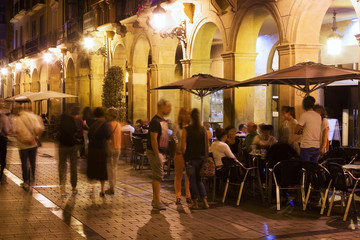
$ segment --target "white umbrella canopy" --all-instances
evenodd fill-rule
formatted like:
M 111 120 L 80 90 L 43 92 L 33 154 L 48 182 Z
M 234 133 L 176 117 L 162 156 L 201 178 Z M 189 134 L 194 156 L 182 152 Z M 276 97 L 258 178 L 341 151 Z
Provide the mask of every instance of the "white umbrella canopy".
M 56 98 L 73 98 L 77 97 L 76 95 L 72 95 L 59 92 L 51 91 L 48 91 L 44 92 L 25 92 L 6 99 L 8 101 L 23 102 L 27 102 L 31 101 L 32 102 L 39 101 Z

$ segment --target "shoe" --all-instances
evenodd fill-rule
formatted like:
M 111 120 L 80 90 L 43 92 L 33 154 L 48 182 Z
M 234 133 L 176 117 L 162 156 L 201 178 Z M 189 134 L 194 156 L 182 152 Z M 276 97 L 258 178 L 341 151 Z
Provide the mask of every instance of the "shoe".
M 112 195 L 114 195 L 114 191 L 110 189 L 107 189 L 105 192 L 105 194 Z
M 180 205 L 181 203 L 181 198 L 177 198 L 176 201 L 176 205 Z
M 105 197 L 105 193 L 100 192 L 100 197 Z
M 166 207 L 164 203 L 163 202 L 159 202 L 159 203 L 153 205 L 153 208 L 160 210 L 166 210 Z
M 207 198 L 203 198 L 203 205 L 204 203 L 203 207 L 204 209 L 208 209 L 209 207 L 209 205 L 207 201 Z
M 186 202 L 189 204 L 192 204 L 193 202 L 191 198 L 186 198 Z
M 79 192 L 78 191 L 76 187 L 73 187 L 72 190 L 72 194 L 75 195 Z
M 199 208 L 198 205 L 198 201 L 197 200 L 193 200 L 193 202 L 191 206 L 188 208 L 193 209 L 198 209 Z
M 156 206 L 156 203 L 153 199 L 151 205 L 152 206 L 154 206 L 152 207 Z M 166 206 L 170 205 L 169 204 L 162 201 L 161 200 L 162 204 L 164 204 Z

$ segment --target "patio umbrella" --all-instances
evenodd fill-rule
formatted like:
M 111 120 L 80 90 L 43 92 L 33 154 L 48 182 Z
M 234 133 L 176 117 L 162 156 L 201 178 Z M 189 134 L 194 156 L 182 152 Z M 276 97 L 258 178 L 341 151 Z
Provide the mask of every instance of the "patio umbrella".
M 179 89 L 184 90 L 196 95 L 196 96 L 200 97 L 201 101 L 201 119 L 202 121 L 203 109 L 203 98 L 211 94 L 224 89 L 235 87 L 236 83 L 234 80 L 230 80 L 222 78 L 215 77 L 211 75 L 207 74 L 198 74 L 191 77 L 168 84 L 149 90 L 173 89 Z
M 291 67 L 283 69 L 266 74 L 243 81 L 238 83 L 235 87 L 243 87 L 250 86 L 275 84 L 288 85 L 297 89 L 303 92 L 308 95 L 312 92 L 328 85 L 336 81 L 344 80 L 349 79 L 360 79 L 360 71 L 345 69 L 312 62 L 303 62 L 295 65 Z
M 37 93 L 33 92 L 25 92 L 11 97 L 6 98 L 5 101 L 13 101 L 22 103 L 32 101 L 28 98 L 31 96 Z
M 63 93 L 59 92 L 49 91 L 45 92 L 26 92 L 16 95 L 12 97 L 7 98 L 6 101 L 25 102 L 27 102 L 32 101 L 32 102 L 50 99 L 53 98 L 73 98 L 78 96 Z

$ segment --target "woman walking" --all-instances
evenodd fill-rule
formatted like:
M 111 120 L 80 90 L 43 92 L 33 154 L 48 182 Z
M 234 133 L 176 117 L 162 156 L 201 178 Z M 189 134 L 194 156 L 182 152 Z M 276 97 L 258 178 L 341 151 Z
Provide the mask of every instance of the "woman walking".
M 176 149 L 174 158 L 175 172 L 174 183 L 176 198 L 176 204 L 181 204 L 181 184 L 182 182 L 185 165 L 184 159 L 181 150 L 181 137 L 183 129 L 189 125 L 190 121 L 190 115 L 189 111 L 184 108 L 181 108 L 179 112 L 178 118 L 178 122 L 174 125 L 174 130 L 173 135 L 172 135 L 175 141 L 176 145 Z M 185 170 L 185 189 L 186 199 L 187 203 L 192 203 L 189 185 L 189 179 Z
M 109 149 L 109 155 L 107 165 L 108 175 L 110 188 L 105 191 L 106 194 L 114 195 L 114 192 L 116 181 L 116 176 L 118 161 L 120 156 L 121 142 L 121 126 L 119 122 L 117 121 L 118 113 L 116 109 L 112 108 L 111 108 L 107 110 L 107 121 L 108 119 L 110 126 L 111 124 L 111 139 Z
M 193 209 L 198 209 L 198 195 L 200 194 L 204 204 L 203 207 L 208 209 L 209 207 L 207 200 L 207 194 L 203 183 L 200 174 L 200 170 L 202 163 L 207 155 L 208 151 L 208 140 L 206 132 L 203 126 L 201 126 L 199 113 L 199 109 L 193 109 L 191 113 L 191 123 L 187 128 L 183 129 L 181 141 L 181 149 L 184 154 L 184 158 L 186 165 L 186 170 L 189 178 L 190 186 L 191 197 L 193 202 L 190 208 Z
M 90 126 L 88 134 L 89 138 L 88 155 L 87 177 L 93 184 L 92 195 L 94 195 L 95 189 L 94 181 L 99 180 L 101 184 L 101 189 L 100 196 L 103 197 L 105 196 L 105 182 L 108 178 L 107 169 L 107 161 L 108 151 L 107 153 L 108 141 L 111 136 L 111 125 L 104 120 L 105 114 L 104 109 L 98 106 L 94 111 L 95 122 Z

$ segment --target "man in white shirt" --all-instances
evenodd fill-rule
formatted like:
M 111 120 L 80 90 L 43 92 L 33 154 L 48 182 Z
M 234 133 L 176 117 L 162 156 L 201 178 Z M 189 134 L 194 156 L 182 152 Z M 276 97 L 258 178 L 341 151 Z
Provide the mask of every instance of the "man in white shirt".
M 314 104 L 315 104 L 315 100 L 312 96 L 308 96 L 303 99 L 303 107 L 306 111 L 301 115 L 295 130 L 295 134 L 302 134 L 300 149 L 300 159 L 303 161 L 308 161 L 317 162 L 318 160 L 320 147 L 321 137 L 321 125 L 322 123 L 321 116 L 313 110 Z
M 134 133 L 135 130 L 134 127 L 131 126 L 132 122 L 129 118 L 126 122 L 126 125 L 122 126 L 122 129 L 121 127 L 122 132 L 126 132 L 126 131 L 130 132 L 130 138 L 131 138 L 133 133 Z

